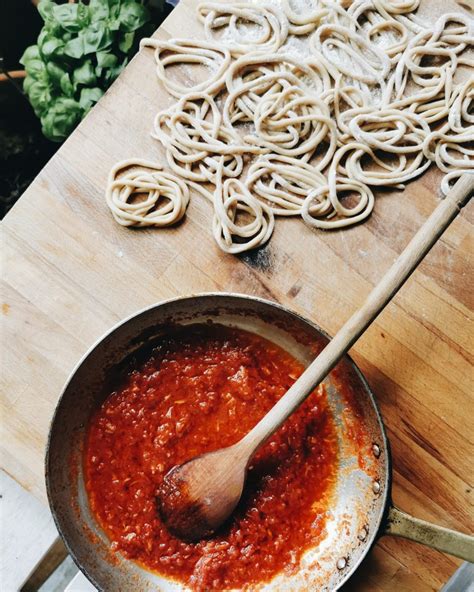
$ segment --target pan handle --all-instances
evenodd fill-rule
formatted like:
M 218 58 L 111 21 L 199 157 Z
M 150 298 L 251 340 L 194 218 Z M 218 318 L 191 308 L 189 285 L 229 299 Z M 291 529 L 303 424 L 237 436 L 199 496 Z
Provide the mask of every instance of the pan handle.
M 470 562 L 474 562 L 474 537 L 469 535 L 436 525 L 414 517 L 393 506 L 389 508 L 387 520 L 385 527 L 385 534 L 399 536 L 428 546 Z

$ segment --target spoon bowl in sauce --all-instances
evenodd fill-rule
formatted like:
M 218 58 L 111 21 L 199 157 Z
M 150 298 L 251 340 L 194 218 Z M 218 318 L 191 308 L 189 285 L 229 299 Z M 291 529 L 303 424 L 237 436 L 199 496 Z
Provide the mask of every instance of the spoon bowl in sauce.
M 159 512 L 171 533 L 184 540 L 194 542 L 213 534 L 234 511 L 241 497 L 245 481 L 248 455 L 240 444 L 201 455 L 190 461 L 172 469 L 166 475 L 160 488 L 157 500 Z M 209 490 L 209 481 L 216 485 Z M 222 490 L 226 491 L 228 495 L 221 495 Z

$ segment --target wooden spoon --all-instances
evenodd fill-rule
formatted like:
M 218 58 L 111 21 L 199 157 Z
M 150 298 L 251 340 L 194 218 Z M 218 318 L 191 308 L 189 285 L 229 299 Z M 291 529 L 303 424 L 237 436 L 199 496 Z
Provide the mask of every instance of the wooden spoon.
M 227 520 L 237 505 L 242 494 L 249 462 L 256 451 L 299 406 L 324 378 L 378 315 L 393 297 L 472 195 L 474 191 L 474 174 L 463 174 L 444 200 L 439 204 L 377 286 L 372 291 L 363 305 L 343 326 L 332 340 L 284 395 L 244 438 L 232 446 L 202 455 L 172 469 L 165 477 L 157 496 L 158 508 L 164 522 L 173 534 L 185 540 L 196 541 L 211 534 Z

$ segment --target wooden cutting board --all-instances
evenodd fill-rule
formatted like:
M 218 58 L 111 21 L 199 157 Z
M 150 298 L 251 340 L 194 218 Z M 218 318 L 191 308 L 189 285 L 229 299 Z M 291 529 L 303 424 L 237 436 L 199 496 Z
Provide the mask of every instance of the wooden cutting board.
M 115 224 L 104 202 L 104 189 L 109 168 L 118 160 L 136 156 L 165 162 L 162 148 L 149 134 L 155 113 L 174 101 L 156 80 L 152 50 L 141 52 L 34 181 L 2 223 L 2 331 L 3 349 L 1 466 L 29 490 L 45 501 L 43 458 L 50 419 L 65 379 L 89 346 L 118 321 L 147 305 L 175 296 L 215 290 L 239 292 L 276 300 L 317 322 L 327 333 L 334 334 L 370 291 L 439 201 L 440 174 L 432 170 L 400 192 L 379 192 L 373 214 L 366 224 L 344 231 L 312 231 L 295 219 L 279 220 L 268 247 L 238 258 L 220 253 L 210 234 L 210 205 L 194 194 L 185 221 L 174 229 L 129 230 Z M 379 402 L 392 445 L 394 470 L 393 498 L 397 505 L 421 518 L 464 531 L 473 531 L 471 498 L 472 458 L 472 341 L 472 221 L 474 210 L 472 204 L 462 212 L 394 301 L 351 351 L 365 374 Z M 424 547 L 399 539 L 383 537 L 347 589 L 366 591 L 437 590 L 460 562 Z M 185 0 L 156 33 L 159 38 L 203 36 L 194 14 L 195 0 Z

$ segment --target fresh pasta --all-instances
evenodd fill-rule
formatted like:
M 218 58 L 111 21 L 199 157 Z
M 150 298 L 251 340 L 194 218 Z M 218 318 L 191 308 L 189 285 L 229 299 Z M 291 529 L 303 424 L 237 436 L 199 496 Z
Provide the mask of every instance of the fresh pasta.
M 206 36 L 210 41 L 217 42 L 227 48 L 233 56 L 243 54 L 252 51 L 262 51 L 266 52 L 277 51 L 287 39 L 288 33 L 288 21 L 279 9 L 270 4 L 244 2 L 228 4 L 224 4 L 217 2 L 204 2 L 199 5 L 197 12 L 199 20 L 203 23 Z M 221 29 L 221 35 L 218 39 L 215 33 Z M 241 32 L 245 26 L 245 33 Z
M 155 59 L 157 66 L 156 72 L 158 78 L 164 85 L 167 91 L 175 97 L 180 98 L 189 92 L 197 92 L 204 91 L 210 94 L 222 89 L 225 73 L 231 62 L 230 52 L 220 44 L 211 42 L 183 39 L 173 39 L 168 42 L 145 38 L 140 42 L 140 47 L 150 47 L 155 49 Z M 167 74 L 167 67 L 175 64 L 198 64 L 206 67 L 213 73 L 209 78 L 192 86 L 183 85 L 171 79 Z
M 145 227 L 150 226 L 165 227 L 176 223 L 184 216 L 189 200 L 189 189 L 182 179 L 163 170 L 160 165 L 141 159 L 129 159 L 117 163 L 111 170 L 109 174 L 106 200 L 114 218 L 121 226 L 128 226 Z M 138 201 L 132 200 L 138 195 L 142 195 L 146 198 Z
M 273 2 L 203 2 L 197 5 L 197 19 L 202 23 L 204 39 L 143 39 L 140 47 L 154 49 L 157 77 L 177 102 L 155 115 L 153 135 L 164 147 L 169 172 L 154 163 L 138 160 L 121 162 L 111 170 L 105 199 L 116 221 L 125 226 L 167 226 L 183 217 L 191 190 L 206 199 L 213 211 L 211 226 L 215 242 L 224 252 L 235 254 L 264 245 L 273 233 L 276 216 L 300 218 L 310 227 L 327 230 L 341 229 L 361 222 L 370 216 L 376 201 L 375 187 L 404 188 L 405 184 L 423 173 L 433 164 L 445 173 L 441 186 L 443 194 L 463 172 L 474 172 L 474 82 L 472 52 L 474 45 L 474 20 L 464 12 L 448 12 L 431 24 L 417 16 L 420 0 L 280 0 Z M 174 76 L 170 66 L 198 67 L 199 77 L 189 76 L 190 84 Z M 145 193 L 145 200 L 134 201 L 135 193 Z M 119 176 L 120 171 L 133 165 L 133 169 Z

